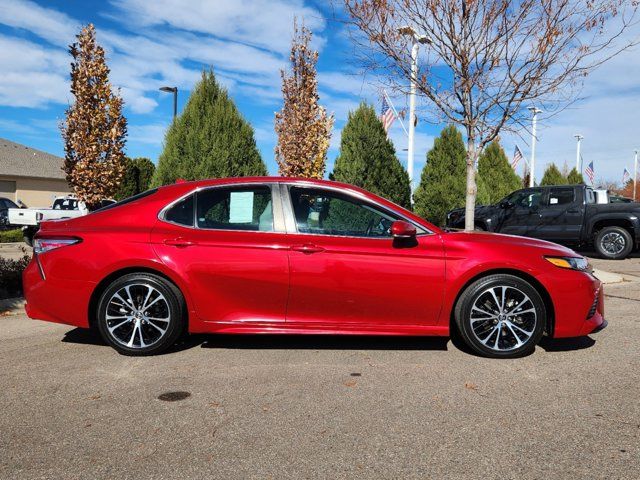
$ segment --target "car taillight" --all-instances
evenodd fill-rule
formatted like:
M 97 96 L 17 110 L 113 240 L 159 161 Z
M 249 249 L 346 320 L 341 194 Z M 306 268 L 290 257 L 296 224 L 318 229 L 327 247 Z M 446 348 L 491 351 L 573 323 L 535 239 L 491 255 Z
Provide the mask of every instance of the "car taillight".
M 34 253 L 40 254 L 62 247 L 75 244 L 80 242 L 80 239 L 74 238 L 35 238 L 33 245 Z

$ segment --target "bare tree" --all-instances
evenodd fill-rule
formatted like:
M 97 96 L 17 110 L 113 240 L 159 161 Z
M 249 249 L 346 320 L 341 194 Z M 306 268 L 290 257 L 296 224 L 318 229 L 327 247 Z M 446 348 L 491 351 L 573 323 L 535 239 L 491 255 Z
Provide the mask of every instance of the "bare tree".
M 591 71 L 636 42 L 623 40 L 623 34 L 632 26 L 637 24 L 638 0 L 343 0 L 355 38 L 363 54 L 361 59 L 365 67 L 376 71 L 397 87 L 411 81 L 410 39 L 405 33 L 410 29 L 431 39 L 416 79 L 418 92 L 428 100 L 439 121 L 455 124 L 465 131 L 467 146 L 467 185 L 465 230 L 473 230 L 476 192 L 475 167 L 479 152 L 503 130 L 515 130 L 523 127 L 527 114 L 526 108 L 533 103 L 544 106 L 547 112 L 558 111 L 576 98 L 585 76 Z
M 316 65 L 319 53 L 311 48 L 310 43 L 312 34 L 303 24 L 300 29 L 294 20 L 294 35 L 290 54 L 291 72 L 281 71 L 284 103 L 282 110 L 275 114 L 275 129 L 278 136 L 278 143 L 275 150 L 280 175 L 291 177 L 295 176 L 311 178 L 322 178 L 325 170 L 326 155 L 329 145 L 333 123 L 333 116 L 328 116 L 325 109 L 319 105 L 318 101 Z

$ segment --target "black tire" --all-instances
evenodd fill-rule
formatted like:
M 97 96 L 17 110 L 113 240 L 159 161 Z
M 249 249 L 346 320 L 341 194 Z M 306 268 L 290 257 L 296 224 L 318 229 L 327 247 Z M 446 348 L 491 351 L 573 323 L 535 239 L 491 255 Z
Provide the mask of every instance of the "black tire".
M 596 250 L 600 256 L 606 259 L 610 259 L 617 260 L 626 258 L 631 252 L 633 248 L 633 240 L 631 234 L 624 228 L 616 226 L 612 226 L 604 228 L 598 232 L 594 240 L 594 245 Z
M 544 332 L 547 318 L 545 304 L 539 293 L 531 284 L 516 276 L 505 274 L 496 274 L 484 277 L 474 282 L 465 289 L 459 298 L 454 311 L 455 319 L 460 335 L 466 344 L 475 352 L 483 356 L 493 358 L 517 358 L 531 353 L 542 337 Z M 501 300 L 504 294 L 506 300 Z M 496 293 L 497 299 L 492 295 Z
M 117 278 L 103 292 L 98 303 L 96 318 L 98 329 L 103 339 L 121 354 L 133 356 L 141 356 L 159 354 L 171 347 L 185 330 L 186 322 L 186 311 L 184 299 L 179 289 L 169 281 L 157 275 L 146 273 L 133 273 Z M 124 299 L 128 301 L 123 306 L 120 299 Z M 143 303 L 148 305 L 143 310 Z M 128 337 L 131 342 L 125 342 Z

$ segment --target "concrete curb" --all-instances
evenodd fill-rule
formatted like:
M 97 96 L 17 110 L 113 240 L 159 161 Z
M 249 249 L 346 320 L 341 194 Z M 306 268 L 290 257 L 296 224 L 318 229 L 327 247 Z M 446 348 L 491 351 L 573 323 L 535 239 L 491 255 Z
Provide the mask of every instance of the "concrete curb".
M 602 281 L 605 285 L 612 284 L 621 283 L 625 281 L 625 278 L 621 275 L 614 273 L 596 269 L 594 269 L 593 273 L 595 277 Z

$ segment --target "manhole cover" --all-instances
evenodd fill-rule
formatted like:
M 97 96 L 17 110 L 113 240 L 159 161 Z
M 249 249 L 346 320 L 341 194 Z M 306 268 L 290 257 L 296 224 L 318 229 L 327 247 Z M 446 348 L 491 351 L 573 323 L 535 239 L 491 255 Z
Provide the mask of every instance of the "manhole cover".
M 179 401 L 183 400 L 191 396 L 190 392 L 182 391 L 177 391 L 173 392 L 166 392 L 158 396 L 158 400 L 170 402 Z

